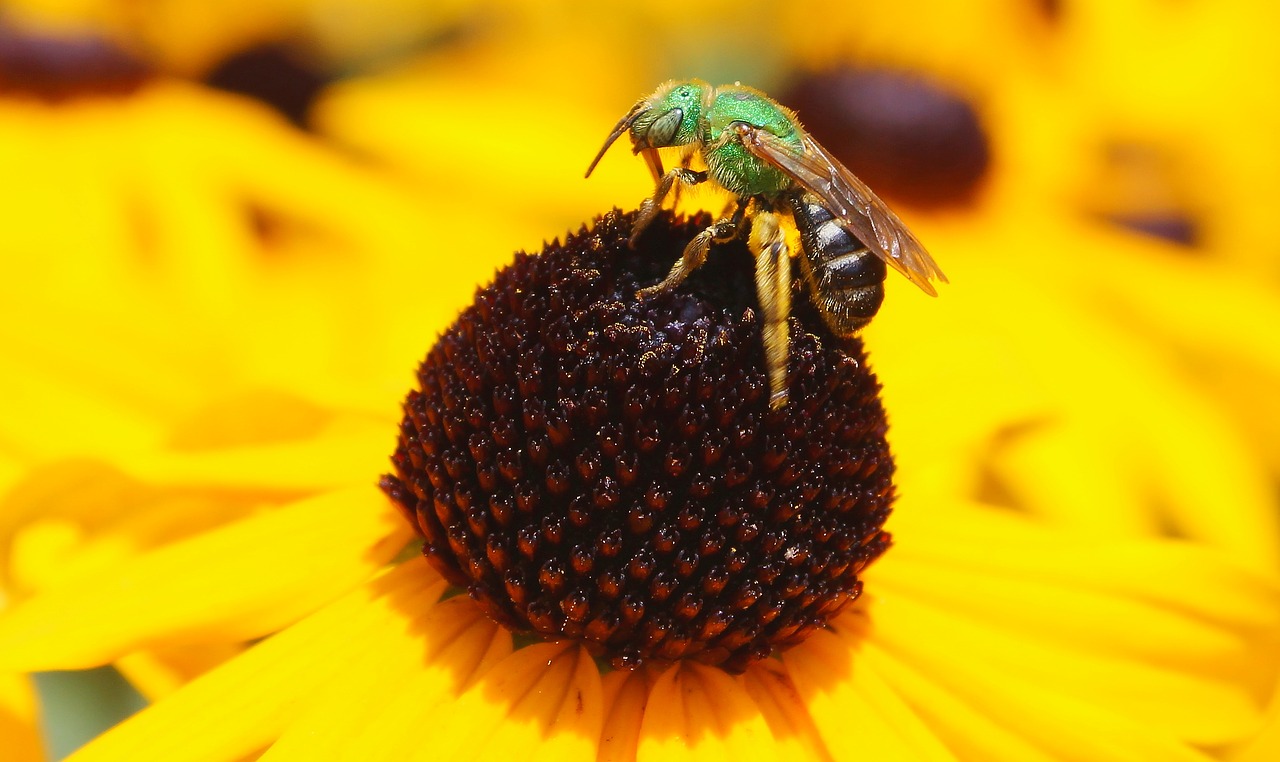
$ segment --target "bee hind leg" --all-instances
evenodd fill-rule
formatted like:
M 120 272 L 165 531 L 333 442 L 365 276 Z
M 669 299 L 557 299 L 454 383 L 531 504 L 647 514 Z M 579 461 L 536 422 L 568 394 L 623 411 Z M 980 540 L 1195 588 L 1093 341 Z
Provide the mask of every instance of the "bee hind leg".
M 653 196 L 644 200 L 641 204 L 628 243 L 631 248 L 635 248 L 638 239 L 641 234 L 653 220 L 661 209 L 665 198 L 677 181 L 684 185 L 695 185 L 705 181 L 709 175 L 704 171 L 695 171 L 685 167 L 678 167 L 664 174 L 658 182 Z
M 770 385 L 770 408 L 778 409 L 786 405 L 789 398 L 787 373 L 789 354 L 789 337 L 788 320 L 790 313 L 791 285 L 791 267 L 789 250 L 777 215 L 772 212 L 760 212 L 754 217 L 752 231 L 748 244 L 756 259 L 755 277 L 758 299 L 762 315 L 762 337 L 765 351 L 766 367 Z
M 739 203 L 733 213 L 717 221 L 694 237 L 689 243 L 664 280 L 659 283 L 637 291 L 637 298 L 644 299 L 673 289 L 686 279 L 692 272 L 705 263 L 711 243 L 731 240 L 737 236 L 745 211 L 745 205 Z

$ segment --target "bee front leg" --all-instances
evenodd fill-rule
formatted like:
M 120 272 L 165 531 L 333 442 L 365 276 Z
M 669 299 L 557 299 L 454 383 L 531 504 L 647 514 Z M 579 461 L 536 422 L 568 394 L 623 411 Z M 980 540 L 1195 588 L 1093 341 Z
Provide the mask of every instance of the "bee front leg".
M 685 248 L 680 259 L 676 262 L 664 280 L 653 286 L 642 289 L 636 293 L 639 300 L 674 289 L 695 270 L 705 263 L 710 246 L 714 242 L 724 242 L 736 238 L 747 205 L 739 203 L 732 214 L 717 221 L 694 237 Z
M 680 167 L 665 173 L 658 182 L 653 196 L 644 200 L 641 204 L 628 244 L 631 248 L 635 248 L 638 238 L 643 231 L 656 217 L 662 206 L 663 201 L 677 180 L 684 185 L 695 185 L 706 180 L 708 176 L 706 171 L 695 171 L 684 167 Z
M 772 212 L 760 212 L 754 217 L 752 231 L 748 244 L 756 259 L 755 275 L 758 299 L 762 315 L 762 337 L 764 346 L 767 372 L 770 384 L 770 408 L 778 409 L 786 405 L 788 400 L 788 386 L 787 371 L 789 355 L 789 339 L 788 320 L 790 312 L 791 282 L 791 267 L 789 251 L 777 215 Z

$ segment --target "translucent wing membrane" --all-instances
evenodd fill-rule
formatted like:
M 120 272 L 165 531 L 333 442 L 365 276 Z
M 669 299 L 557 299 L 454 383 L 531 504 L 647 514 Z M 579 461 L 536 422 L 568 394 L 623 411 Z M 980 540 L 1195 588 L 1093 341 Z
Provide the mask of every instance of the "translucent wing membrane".
M 947 282 L 946 276 L 921 243 L 875 193 L 807 134 L 802 133 L 802 150 L 765 130 L 739 122 L 737 129 L 749 151 L 793 178 L 800 186 L 819 197 L 842 226 L 861 241 L 875 254 L 927 293 L 936 297 L 937 293 L 931 281 Z

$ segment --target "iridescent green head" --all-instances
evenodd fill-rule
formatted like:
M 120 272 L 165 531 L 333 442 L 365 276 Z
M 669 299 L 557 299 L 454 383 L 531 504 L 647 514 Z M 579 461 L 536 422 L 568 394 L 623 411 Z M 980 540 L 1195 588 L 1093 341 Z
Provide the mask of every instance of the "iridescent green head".
M 700 80 L 667 82 L 651 95 L 638 102 L 616 125 L 587 171 L 588 177 L 615 140 L 625 131 L 630 131 L 634 153 L 645 153 L 652 167 L 656 159 L 655 149 L 693 144 L 699 139 L 699 127 L 704 111 L 705 96 L 712 86 Z
M 631 121 L 630 130 L 634 150 L 688 145 L 697 139 L 699 122 L 703 113 L 704 96 L 709 87 L 706 83 L 696 80 L 682 82 L 670 82 L 663 85 L 653 95 L 641 102 L 643 106 Z

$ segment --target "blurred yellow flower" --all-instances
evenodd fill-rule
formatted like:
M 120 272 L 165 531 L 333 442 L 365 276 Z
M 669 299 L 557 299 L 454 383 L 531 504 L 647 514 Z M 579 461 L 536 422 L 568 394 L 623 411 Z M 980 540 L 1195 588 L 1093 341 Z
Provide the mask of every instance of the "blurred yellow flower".
M 1280 336 L 1258 327 L 1280 324 L 1268 199 L 1276 194 L 1275 103 L 1260 96 L 1278 74 L 1264 11 L 1244 2 L 1188 9 L 995 1 L 975 5 L 870 3 L 819 19 L 777 6 L 738 5 L 714 34 L 663 2 L 610 16 L 524 3 L 448 4 L 427 15 L 380 2 L 355 20 L 345 2 L 276 2 L 215 11 L 198 3 L 22 2 L 4 20 L 44 18 L 35 28 L 99 29 L 160 71 L 127 92 L 52 103 L 22 96 L 0 100 L 1 250 L 6 262 L 0 428 L 0 576 L 15 608 L 0 614 L 0 670 L 79 668 L 113 662 L 151 696 L 173 695 L 87 749 L 80 758 L 222 758 L 428 755 L 665 758 L 689 755 L 1006 759 L 1188 759 L 1249 740 L 1274 681 L 1280 541 L 1274 485 L 1280 470 Z M 956 88 L 979 114 L 993 153 L 979 193 L 958 208 L 905 213 L 955 282 L 936 302 L 891 282 L 887 306 L 865 335 L 872 362 L 883 381 L 903 498 L 890 524 L 898 545 L 865 574 L 869 595 L 811 640 L 736 677 L 700 664 L 601 674 L 580 648 L 559 643 L 521 647 L 462 596 L 439 600 L 444 583 L 420 561 L 396 562 L 410 533 L 367 486 L 383 469 L 406 379 L 428 343 L 511 250 L 571 228 L 609 203 L 632 206 L 649 191 L 641 164 L 612 156 L 587 184 L 580 172 L 629 102 L 668 75 L 735 76 L 756 67 L 865 65 L 928 73 Z M 332 60 L 373 62 L 461 28 L 461 43 L 431 44 L 416 62 L 328 88 L 309 115 L 318 137 L 304 136 L 261 107 L 181 81 L 254 44 L 287 41 Z M 24 679 L 10 670 L 0 686 L 0 740 L 35 759 L 34 704 Z M 1122 233 L 1092 219 L 1193 222 L 1195 251 Z M 423 743 L 426 718 L 457 728 L 440 746 Z M 1265 733 L 1246 760 L 1270 759 Z
M 404 325 L 407 353 L 379 368 L 397 331 L 365 336 L 362 320 L 384 323 L 369 300 L 350 312 L 332 297 L 337 285 L 355 292 L 389 275 L 378 263 L 403 258 L 423 240 L 422 201 L 390 181 L 300 135 L 262 107 L 163 78 L 136 81 L 124 89 L 94 78 L 12 79 L 32 72 L 5 59 L 0 80 L 19 88 L 0 102 L 0 160 L 7 177 L 0 194 L 5 213 L 0 239 L 7 275 L 0 290 L 5 307 L 2 391 L 7 402 L 0 426 L 0 487 L 6 492 L 33 468 L 68 455 L 118 457 L 163 446 L 189 450 L 210 442 L 248 444 L 248 424 L 259 441 L 356 425 L 333 420 L 298 394 L 328 401 L 377 396 L 368 392 L 385 386 L 390 409 L 401 392 L 402 369 L 420 350 L 420 335 Z M 85 479 L 98 485 L 96 499 L 81 491 L 63 514 L 49 509 L 39 490 L 12 492 L 0 507 L 0 586 L 6 600 L 29 595 L 71 573 L 106 565 L 200 527 L 171 521 L 195 497 L 158 491 L 132 492 L 86 465 Z M 197 648 L 152 649 L 122 656 L 116 665 L 152 697 L 163 695 L 239 650 L 238 643 L 225 642 Z M 33 702 L 25 678 L 6 676 L 3 707 L 5 752 L 34 749 Z M 296 493 L 285 490 L 273 494 L 221 495 L 204 515 L 212 522 L 227 520 Z M 271 410 L 273 423 L 265 431 L 218 408 L 220 398 Z M 460 299 L 490 267 L 480 263 L 453 286 Z M 229 320 L 254 324 L 251 333 L 233 337 L 225 330 Z M 324 351 L 304 339 L 318 330 L 324 335 Z M 428 319 L 446 320 L 453 308 L 441 304 L 439 316 Z M 51 470 L 54 485 L 71 472 Z
M 390 261 L 415 261 L 423 240 L 450 241 L 426 235 L 425 201 L 297 133 L 264 109 L 176 82 L 157 82 L 124 99 L 78 101 L 54 106 L 20 101 L 0 102 L 0 159 L 21 182 L 6 183 L 0 193 L 9 220 L 0 233 L 10 277 L 1 287 L 8 313 L 42 315 L 38 329 L 10 320 L 4 330 L 12 372 L 5 375 L 6 394 L 32 415 L 6 418 L 8 452 L 33 461 L 61 453 L 108 454 L 159 444 L 156 422 L 187 415 L 211 396 L 231 394 L 248 382 L 286 387 L 323 400 L 346 399 L 401 375 L 422 341 L 413 326 L 396 327 L 373 298 L 356 307 L 329 298 L 337 290 L 384 290 Z M 462 298 L 494 265 L 482 261 L 457 265 L 452 295 Z M 69 440 L 61 432 L 83 420 L 117 424 L 97 437 Z M 383 366 L 394 342 L 407 340 L 403 359 Z M 94 374 L 94 389 L 66 385 L 76 374 Z M 242 336 L 225 330 L 233 321 L 252 322 L 256 329 Z M 455 308 L 443 303 L 431 319 L 446 320 Z M 129 363 L 117 362 L 122 346 L 135 350 Z M 76 224 L 65 224 L 68 209 L 75 209 Z M 387 333 L 367 330 L 371 324 L 387 325 Z
M 851 63 L 927 74 L 960 88 L 982 108 L 1000 153 L 1016 168 L 1019 192 L 1040 194 L 1052 204 L 1140 225 L 1176 226 L 1199 251 L 1241 265 L 1275 285 L 1280 243 L 1268 212 L 1280 189 L 1280 154 L 1272 137 L 1280 126 L 1280 105 L 1266 96 L 1280 80 L 1280 58 L 1270 36 L 1280 18 L 1273 4 L 1251 0 L 1175 5 L 1147 0 L 1120 3 L 1092 0 L 1068 3 L 996 0 L 959 4 L 936 0 L 915 0 L 903 3 L 860 3 L 857 13 L 826 15 L 820 25 L 800 6 L 781 16 L 793 56 L 804 66 L 821 69 Z

